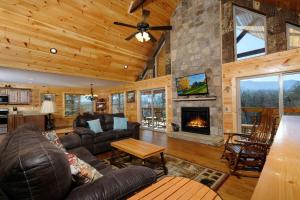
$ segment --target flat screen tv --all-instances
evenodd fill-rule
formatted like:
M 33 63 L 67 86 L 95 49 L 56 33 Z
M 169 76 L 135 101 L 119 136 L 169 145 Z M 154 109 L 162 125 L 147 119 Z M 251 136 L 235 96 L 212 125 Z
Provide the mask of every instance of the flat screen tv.
M 196 74 L 188 76 L 177 78 L 176 79 L 176 83 L 178 96 L 200 95 L 204 95 L 208 94 L 208 87 L 207 83 L 206 74 L 204 73 L 199 73 L 201 74 Z

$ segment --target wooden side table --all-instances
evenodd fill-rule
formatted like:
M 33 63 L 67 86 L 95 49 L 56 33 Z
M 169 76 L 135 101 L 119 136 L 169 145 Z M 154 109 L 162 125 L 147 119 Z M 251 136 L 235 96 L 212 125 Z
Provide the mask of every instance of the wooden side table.
M 181 177 L 167 177 L 150 186 L 138 193 L 128 199 L 129 200 L 142 200 L 140 199 L 147 200 L 153 199 L 166 200 L 180 199 L 203 200 L 221 200 L 220 196 L 214 191 L 208 187 L 200 183 L 190 179 Z
M 55 129 L 57 136 L 61 137 L 65 135 L 72 134 L 73 134 L 74 130 L 73 127 L 68 127 L 66 128 L 56 129 L 56 131 Z

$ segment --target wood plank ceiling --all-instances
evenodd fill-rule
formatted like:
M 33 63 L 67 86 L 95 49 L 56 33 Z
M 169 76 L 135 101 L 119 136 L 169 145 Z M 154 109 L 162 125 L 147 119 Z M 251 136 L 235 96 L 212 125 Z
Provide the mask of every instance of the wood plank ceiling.
M 300 0 L 258 0 L 258 1 L 266 3 L 273 5 L 277 6 L 275 7 L 283 8 L 289 10 L 291 10 L 295 12 L 300 13 Z
M 70 75 L 76 75 L 103 79 L 123 81 L 135 81 L 137 77 L 143 69 L 148 57 L 151 53 L 153 46 L 152 42 L 144 43 L 139 43 L 135 38 L 130 41 L 123 40 L 136 30 L 132 29 L 113 25 L 113 21 L 118 21 L 128 23 L 135 25 L 141 20 L 141 10 L 139 9 L 132 14 L 128 14 L 128 10 L 131 0 L 8 0 L 0 0 L 0 66 L 30 70 Z M 153 0 L 145 6 L 151 13 L 149 20 L 150 25 L 168 25 L 172 14 L 176 7 L 178 0 Z M 56 55 L 50 54 L 49 49 L 53 47 L 59 51 Z M 161 36 L 161 32 L 151 32 L 158 40 Z M 124 65 L 129 65 L 128 69 L 124 69 Z

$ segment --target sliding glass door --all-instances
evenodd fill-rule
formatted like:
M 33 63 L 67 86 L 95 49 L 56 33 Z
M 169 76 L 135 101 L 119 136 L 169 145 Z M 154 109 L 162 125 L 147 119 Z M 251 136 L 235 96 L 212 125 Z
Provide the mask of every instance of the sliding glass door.
M 294 73 L 292 74 L 287 74 L 283 76 L 283 101 L 284 111 L 283 111 L 285 115 L 300 115 L 300 73 Z
M 141 91 L 141 120 L 142 128 L 153 130 L 161 131 L 165 131 L 166 127 L 166 109 L 165 90 L 163 89 L 155 89 L 151 90 L 147 90 Z
M 239 101 L 238 110 L 238 118 L 239 130 L 245 133 L 251 129 L 253 122 L 254 117 L 259 119 L 259 115 L 262 109 L 272 109 L 275 116 L 281 116 L 282 114 L 289 115 L 300 115 L 300 72 L 294 72 L 296 73 L 282 74 L 277 74 L 268 76 L 252 77 L 245 78 L 238 81 L 239 88 L 238 103 Z
M 275 75 L 276 76 L 254 77 L 240 80 L 239 84 L 240 86 L 240 103 L 239 114 L 240 112 L 239 120 L 240 128 L 241 132 L 246 133 L 250 131 L 252 127 L 255 118 L 259 119 L 261 111 L 264 109 L 272 109 L 274 113 L 279 114 L 279 76 Z

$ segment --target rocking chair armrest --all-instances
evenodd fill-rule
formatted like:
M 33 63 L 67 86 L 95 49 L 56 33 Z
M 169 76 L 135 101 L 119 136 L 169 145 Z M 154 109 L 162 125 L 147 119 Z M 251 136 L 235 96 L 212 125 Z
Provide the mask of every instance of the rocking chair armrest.
M 244 140 L 237 140 L 238 143 L 242 143 L 248 146 L 253 145 L 265 146 L 269 146 L 269 144 L 268 143 L 256 142 Z
M 237 133 L 231 132 L 227 132 L 229 133 L 224 133 L 224 135 L 227 135 L 231 137 L 236 136 L 244 137 L 248 137 L 251 136 L 247 134 Z

